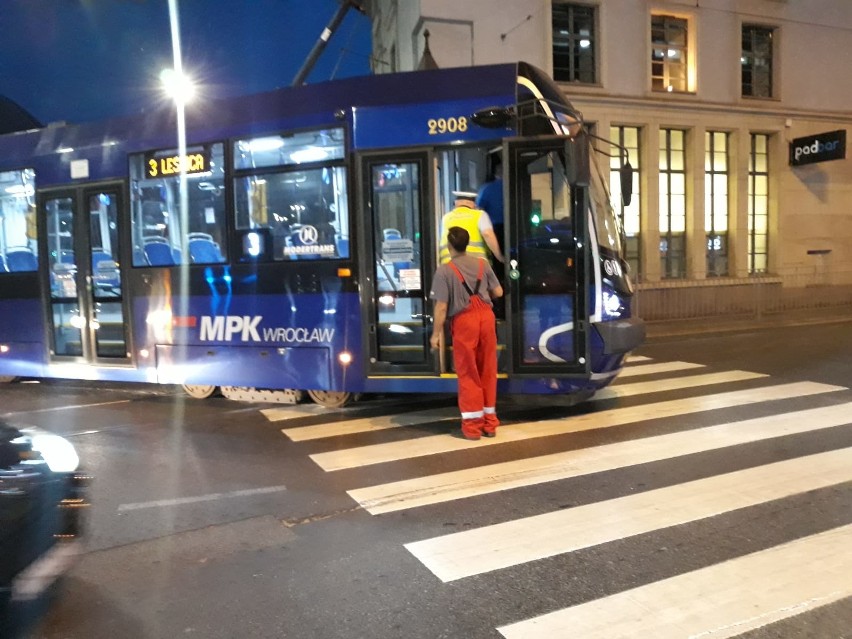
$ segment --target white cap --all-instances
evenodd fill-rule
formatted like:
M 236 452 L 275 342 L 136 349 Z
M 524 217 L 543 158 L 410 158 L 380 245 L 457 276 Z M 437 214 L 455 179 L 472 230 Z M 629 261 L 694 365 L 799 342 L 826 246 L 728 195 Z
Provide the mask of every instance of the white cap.
M 453 191 L 452 194 L 457 199 L 466 199 L 475 200 L 477 196 L 477 192 L 467 191 Z

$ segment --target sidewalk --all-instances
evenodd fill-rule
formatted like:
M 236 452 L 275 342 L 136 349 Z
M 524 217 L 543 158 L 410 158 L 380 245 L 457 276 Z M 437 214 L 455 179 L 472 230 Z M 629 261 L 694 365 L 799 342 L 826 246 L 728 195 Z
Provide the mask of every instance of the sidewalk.
M 839 307 L 837 308 L 821 308 L 799 309 L 777 313 L 769 313 L 762 316 L 721 316 L 671 320 L 661 320 L 646 322 L 646 341 L 669 337 L 756 330 L 781 327 L 844 322 L 852 322 L 852 307 Z

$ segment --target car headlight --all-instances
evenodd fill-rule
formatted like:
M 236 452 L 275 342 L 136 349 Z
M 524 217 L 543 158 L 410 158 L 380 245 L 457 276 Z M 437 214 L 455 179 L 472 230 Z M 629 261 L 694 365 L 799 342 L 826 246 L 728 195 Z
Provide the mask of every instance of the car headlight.
M 60 436 L 46 433 L 36 433 L 31 435 L 31 446 L 32 450 L 39 453 L 52 472 L 73 472 L 79 467 L 79 458 L 73 445 L 66 439 Z

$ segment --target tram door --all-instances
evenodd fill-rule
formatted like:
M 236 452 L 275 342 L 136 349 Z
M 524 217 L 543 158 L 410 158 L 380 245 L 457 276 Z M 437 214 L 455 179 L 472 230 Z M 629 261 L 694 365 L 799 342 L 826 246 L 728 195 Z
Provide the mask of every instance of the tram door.
M 430 349 L 429 283 L 434 266 L 434 242 L 428 218 L 431 181 L 427 153 L 404 153 L 394 155 L 368 156 L 362 157 L 361 170 L 363 226 L 359 235 L 362 246 L 361 272 L 365 274 L 366 295 L 362 298 L 373 301 L 363 309 L 369 349 L 369 374 L 397 375 L 436 372 L 436 364 Z
M 507 314 L 510 325 L 512 349 L 512 368 L 515 374 L 529 373 L 534 375 L 586 373 L 588 365 L 588 309 L 585 271 L 586 267 L 587 185 L 569 183 L 576 171 L 566 164 L 566 142 L 562 138 L 506 141 L 503 162 L 508 169 L 507 201 L 505 208 L 508 251 L 505 282 L 511 312 Z
M 89 363 L 124 363 L 129 356 L 125 318 L 126 314 L 120 269 L 123 258 L 119 241 L 119 213 L 122 209 L 122 184 L 40 194 L 40 214 L 46 225 L 44 236 L 46 244 L 47 268 L 41 271 L 48 297 L 48 321 L 51 359 L 81 361 Z

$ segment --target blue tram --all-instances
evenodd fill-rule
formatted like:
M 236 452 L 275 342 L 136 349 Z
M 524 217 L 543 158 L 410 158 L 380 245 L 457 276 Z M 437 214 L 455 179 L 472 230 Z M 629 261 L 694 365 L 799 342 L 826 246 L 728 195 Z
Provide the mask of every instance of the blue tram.
M 187 106 L 185 140 L 177 141 L 176 113 L 171 108 L 95 124 L 57 125 L 0 136 L 0 381 L 9 382 L 22 377 L 132 381 L 183 385 L 189 394 L 201 398 L 219 390 L 230 396 L 298 401 L 307 393 L 317 403 L 340 406 L 361 393 L 455 391 L 451 356 L 429 349 L 430 278 L 436 267 L 439 222 L 451 205 L 451 191 L 480 187 L 496 162 L 502 163 L 505 218 L 500 237 L 506 257 L 506 308 L 498 319 L 500 392 L 589 395 L 617 376 L 626 354 L 644 339 L 644 323 L 632 313 L 633 286 L 626 271 L 620 226 L 610 204 L 606 180 L 581 119 L 547 75 L 524 63 L 360 77 Z

